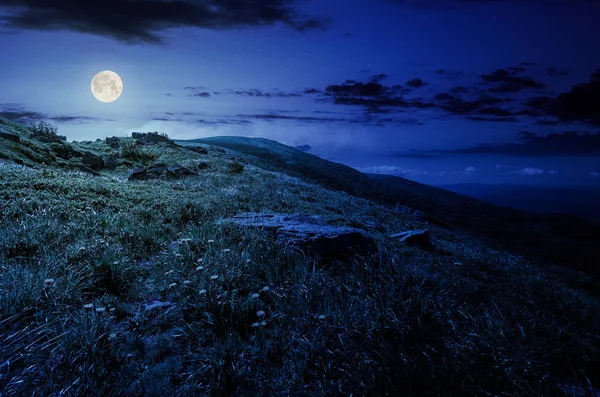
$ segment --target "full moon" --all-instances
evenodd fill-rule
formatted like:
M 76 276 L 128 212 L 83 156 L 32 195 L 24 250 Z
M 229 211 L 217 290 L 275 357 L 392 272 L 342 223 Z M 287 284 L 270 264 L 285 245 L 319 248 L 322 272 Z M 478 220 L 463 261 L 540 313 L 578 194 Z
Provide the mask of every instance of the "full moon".
M 106 103 L 113 102 L 119 98 L 123 89 L 123 83 L 120 77 L 115 72 L 109 71 L 101 71 L 95 75 L 91 83 L 91 90 L 95 98 L 100 101 Z

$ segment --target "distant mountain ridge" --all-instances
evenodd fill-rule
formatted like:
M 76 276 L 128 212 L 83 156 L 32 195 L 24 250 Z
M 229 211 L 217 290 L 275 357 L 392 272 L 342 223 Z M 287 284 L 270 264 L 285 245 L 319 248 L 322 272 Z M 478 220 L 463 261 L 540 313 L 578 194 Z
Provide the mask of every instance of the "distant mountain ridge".
M 496 205 L 541 213 L 560 213 L 569 214 L 600 223 L 600 187 L 565 187 L 504 184 L 496 185 L 474 184 L 453 184 L 436 186 L 450 191 L 479 199 Z

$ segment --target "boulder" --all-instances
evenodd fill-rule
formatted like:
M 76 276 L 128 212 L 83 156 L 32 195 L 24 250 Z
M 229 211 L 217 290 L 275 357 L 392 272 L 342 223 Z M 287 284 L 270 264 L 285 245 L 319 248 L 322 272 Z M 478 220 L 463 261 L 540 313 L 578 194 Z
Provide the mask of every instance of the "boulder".
M 103 168 L 104 164 L 104 160 L 99 156 L 91 152 L 87 151 L 86 150 L 83 154 L 81 162 L 86 166 L 94 170 L 98 170 Z
M 49 144 L 49 147 L 54 154 L 59 157 L 63 159 L 68 160 L 74 157 L 83 157 L 83 153 L 76 150 L 71 146 L 67 144 L 60 142 L 54 142 Z
M 114 149 L 116 149 L 120 148 L 120 141 L 118 137 L 114 137 L 106 137 L 105 142 L 108 146 Z
M 20 142 L 20 137 L 19 135 L 8 132 L 0 128 L 0 138 L 6 139 L 15 142 Z
M 224 223 L 232 223 L 240 226 L 260 228 L 274 233 L 279 244 L 298 247 L 307 253 L 316 255 L 323 261 L 339 259 L 347 259 L 353 255 L 366 255 L 378 252 L 374 239 L 361 229 L 348 227 L 336 227 L 323 224 L 319 216 L 309 216 L 298 214 L 254 213 L 242 213 L 230 218 L 223 220 Z
M 107 169 L 108 170 L 113 170 L 117 168 L 118 164 L 118 163 L 117 159 L 113 156 L 107 156 L 103 158 L 103 168 Z
M 432 247 L 431 239 L 430 234 L 428 230 L 412 230 L 399 233 L 388 236 L 391 238 L 396 238 L 410 246 L 415 246 L 426 249 Z
M 129 177 L 129 180 L 139 180 L 162 179 L 180 179 L 188 176 L 197 175 L 197 171 L 194 170 L 176 163 L 169 165 L 162 163 L 159 163 L 146 167 L 138 165 L 134 166 Z
M 146 143 L 158 143 L 162 142 L 166 143 L 170 143 L 171 141 L 167 136 L 161 135 L 157 132 L 150 132 L 146 133 L 136 132 L 132 132 L 132 136 L 135 140 L 142 141 Z
M 447 229 L 451 229 L 451 227 L 448 223 L 434 217 L 420 210 L 415 210 L 409 207 L 401 205 L 396 205 L 396 211 L 401 213 L 412 217 L 413 221 L 426 223 L 435 225 Z

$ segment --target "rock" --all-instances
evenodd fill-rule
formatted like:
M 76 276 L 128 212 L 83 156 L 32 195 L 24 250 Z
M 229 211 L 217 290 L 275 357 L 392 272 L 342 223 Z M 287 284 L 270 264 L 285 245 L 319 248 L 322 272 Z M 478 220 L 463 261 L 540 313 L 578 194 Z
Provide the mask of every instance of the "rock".
M 114 149 L 116 149 L 120 148 L 120 141 L 118 137 L 114 137 L 106 137 L 105 142 L 108 146 Z
M 103 168 L 107 169 L 108 170 L 113 170 L 117 168 L 118 164 L 118 163 L 117 159 L 113 156 L 107 156 L 103 158 Z
M 83 153 L 79 152 L 69 145 L 65 144 L 61 142 L 54 142 L 49 144 L 49 147 L 52 151 L 57 156 L 63 159 L 68 160 L 74 157 L 83 157 Z
M 104 163 L 103 159 L 99 156 L 91 152 L 87 151 L 86 151 L 84 152 L 83 153 L 82 160 L 81 160 L 83 164 L 89 167 L 94 170 L 98 170 L 103 168 L 104 164 Z
M 170 143 L 171 141 L 167 136 L 161 135 L 157 132 L 139 133 L 141 132 L 132 132 L 132 138 L 139 141 L 143 141 L 147 143 L 158 143 L 162 142 L 166 143 Z
M 284 245 L 296 246 L 309 253 L 317 255 L 320 259 L 326 261 L 336 259 L 347 259 L 353 255 L 365 255 L 377 252 L 377 247 L 373 239 L 362 229 L 347 227 L 336 227 L 323 224 L 319 216 L 309 216 L 297 214 L 242 213 L 221 222 L 231 223 L 241 226 L 261 228 L 275 233 L 278 242 Z
M 429 230 L 412 230 L 399 233 L 388 236 L 391 238 L 396 238 L 410 246 L 415 246 L 426 249 L 432 247 L 432 245 Z
M 175 304 L 171 302 L 154 301 L 150 303 L 145 305 L 145 311 L 148 311 L 153 310 L 159 308 L 167 308 L 171 307 Z
M 187 149 L 188 149 L 199 154 L 205 155 L 208 154 L 208 150 L 204 148 L 200 147 L 187 147 Z
M 185 167 L 177 163 L 170 165 L 158 163 L 148 167 L 144 167 L 139 165 L 134 166 L 129 177 L 129 180 L 139 180 L 162 179 L 180 179 L 188 176 L 197 175 L 197 172 L 191 168 Z
M 100 176 L 101 174 L 88 167 L 85 165 L 78 162 L 70 162 L 69 164 L 71 168 L 88 173 L 89 173 L 95 176 Z
M 0 129 L 0 138 L 6 139 L 15 142 L 20 142 L 20 137 L 19 135 L 8 132 L 2 129 Z

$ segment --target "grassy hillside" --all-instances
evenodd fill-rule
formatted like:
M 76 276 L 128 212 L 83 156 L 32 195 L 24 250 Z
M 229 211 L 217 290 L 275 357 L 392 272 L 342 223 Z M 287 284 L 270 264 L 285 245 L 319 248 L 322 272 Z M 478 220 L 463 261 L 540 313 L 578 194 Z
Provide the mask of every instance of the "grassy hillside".
M 506 251 L 499 251 L 456 231 L 431 227 L 434 249 L 411 248 L 387 235 L 425 226 L 381 203 L 349 194 L 356 184 L 334 190 L 292 175 L 286 167 L 259 166 L 260 157 L 201 142 L 203 150 L 165 144 L 114 149 L 102 142 L 67 145 L 117 157 L 117 169 L 79 172 L 58 164 L 32 160 L 28 166 L 5 160 L 0 165 L 0 396 L 185 396 L 274 395 L 278 396 L 395 395 L 420 396 L 569 396 L 600 383 L 600 303 L 591 291 L 591 278 L 563 268 L 536 265 Z M 270 234 L 218 222 L 224 218 L 244 211 L 268 211 L 320 215 L 327 225 L 363 227 L 378 244 L 379 254 L 323 265 L 309 254 L 275 244 Z M 127 181 L 133 157 L 137 163 L 175 162 L 198 169 L 199 175 L 177 180 Z M 22 150 L 0 137 L 0 151 L 6 160 Z M 3 125 L 28 140 L 29 129 L 3 120 Z M 302 160 L 302 152 L 290 152 L 290 161 Z M 36 143 L 42 152 L 50 152 L 49 143 Z
M 215 137 L 186 141 L 177 141 L 181 145 L 192 146 L 213 145 L 234 150 L 248 162 L 264 169 L 277 170 L 330 189 L 344 191 L 352 195 L 368 199 L 392 208 L 397 204 L 424 211 L 451 224 L 461 231 L 496 248 L 523 255 L 537 262 L 571 267 L 600 278 L 600 252 L 597 248 L 600 244 L 600 225 L 568 215 L 544 215 L 495 206 L 472 198 L 390 175 L 365 174 L 344 165 L 331 162 L 267 139 L 235 137 Z

